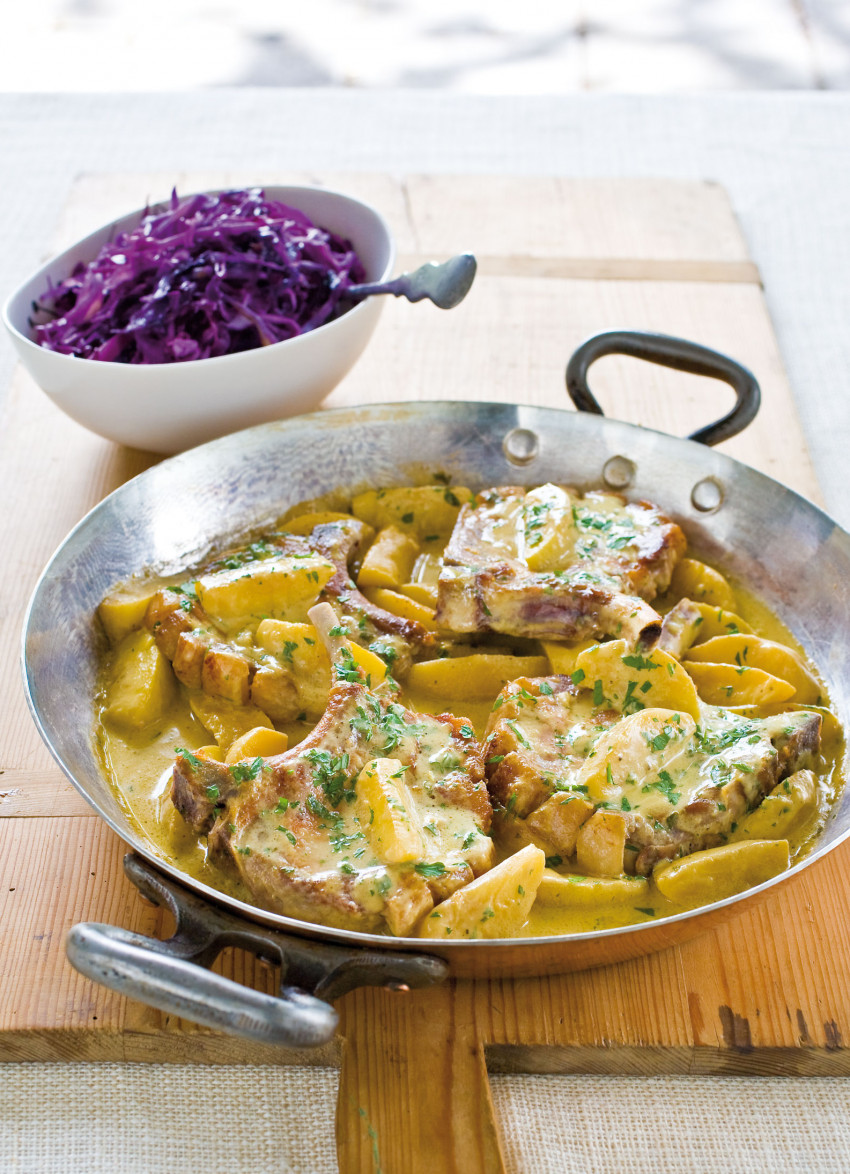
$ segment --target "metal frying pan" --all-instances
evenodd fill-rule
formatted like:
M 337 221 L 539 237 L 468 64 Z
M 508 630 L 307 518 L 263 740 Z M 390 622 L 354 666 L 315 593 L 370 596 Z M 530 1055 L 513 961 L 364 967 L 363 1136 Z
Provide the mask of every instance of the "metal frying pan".
M 420 985 L 455 976 L 518 976 L 585 968 L 644 954 L 690 938 L 792 878 L 850 835 L 850 795 L 844 793 L 812 854 L 781 876 L 734 898 L 644 925 L 544 939 L 438 942 L 395 939 L 316 926 L 254 908 L 176 871 L 138 834 L 100 770 L 93 743 L 95 683 L 104 637 L 94 619 L 96 606 L 114 585 L 145 567 L 175 573 L 247 529 L 271 522 L 291 504 L 335 489 L 423 482 L 437 470 L 470 487 L 550 481 L 586 487 L 604 485 L 659 504 L 685 527 L 692 548 L 747 585 L 789 626 L 824 674 L 843 723 L 850 717 L 850 625 L 846 624 L 850 560 L 850 537 L 811 503 L 759 473 L 707 447 L 740 431 L 758 411 L 759 389 L 749 371 L 714 351 L 665 336 L 618 332 L 593 337 L 576 352 L 568 366 L 568 389 L 581 412 L 492 403 L 389 404 L 316 413 L 238 433 L 166 461 L 118 489 L 85 517 L 56 552 L 34 591 L 24 631 L 24 682 L 34 719 L 49 749 L 79 791 L 135 853 L 125 863 L 129 875 L 148 897 L 171 907 L 179 922 L 176 937 L 162 943 L 113 927 L 81 924 L 71 931 L 66 945 L 71 962 L 90 977 L 169 1012 L 250 1037 L 302 1047 L 327 1041 L 337 1021 L 329 1002 L 357 984 Z M 587 370 L 595 358 L 610 353 L 627 354 L 729 382 L 736 390 L 737 406 L 722 420 L 685 440 L 604 418 L 587 385 Z M 280 998 L 247 989 L 205 969 L 228 944 L 239 944 L 282 964 Z

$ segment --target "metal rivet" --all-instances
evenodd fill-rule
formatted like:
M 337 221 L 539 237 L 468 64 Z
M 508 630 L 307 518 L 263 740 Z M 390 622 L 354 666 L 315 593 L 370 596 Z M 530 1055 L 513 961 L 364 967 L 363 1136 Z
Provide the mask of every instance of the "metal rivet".
M 512 465 L 519 466 L 528 464 L 536 458 L 539 448 L 539 439 L 536 433 L 529 429 L 517 427 L 511 430 L 504 438 L 502 447 L 506 458 Z
M 722 505 L 724 498 L 724 491 L 721 483 L 712 477 L 708 477 L 696 483 L 691 492 L 691 503 L 696 510 L 705 513 L 716 511 Z
M 636 472 L 636 465 L 628 458 L 619 455 L 609 458 L 603 468 L 603 478 L 607 486 L 616 489 L 624 489 L 632 483 Z

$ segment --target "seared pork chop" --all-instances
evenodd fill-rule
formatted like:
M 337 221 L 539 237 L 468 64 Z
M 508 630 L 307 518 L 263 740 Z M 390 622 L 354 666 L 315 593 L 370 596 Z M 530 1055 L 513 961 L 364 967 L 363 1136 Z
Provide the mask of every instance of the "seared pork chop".
M 607 634 L 622 637 L 632 646 L 650 647 L 661 632 L 661 618 L 650 605 L 638 598 L 585 583 L 570 582 L 555 574 L 537 574 L 508 567 L 499 567 L 481 570 L 464 567 L 443 567 L 438 584 L 438 603 L 435 618 L 440 627 L 456 633 L 491 632 L 530 638 L 572 640 L 600 639 Z
M 197 833 L 207 834 L 212 858 L 233 863 L 258 906 L 289 916 L 360 931 L 404 934 L 438 901 L 491 867 L 494 847 L 489 837 L 491 814 L 480 747 L 468 722 L 448 714 L 437 717 L 412 712 L 393 700 L 392 692 L 374 693 L 356 680 L 334 683 L 325 715 L 307 738 L 287 753 L 228 766 L 185 752 L 175 763 L 172 788 L 173 804 Z
M 546 485 L 528 492 L 518 486 L 487 490 L 462 509 L 446 551 L 438 585 L 437 623 L 455 632 L 493 631 L 516 636 L 560 638 L 566 640 L 619 636 L 648 646 L 660 633 L 661 618 L 647 603 L 669 586 L 672 571 L 687 546 L 682 529 L 648 502 L 629 503 L 619 495 L 595 492 L 583 496 L 565 487 Z
M 574 854 L 581 827 L 598 812 L 605 815 L 609 831 L 618 824 L 624 847 L 620 871 L 648 875 L 657 862 L 724 843 L 744 815 L 756 807 L 775 785 L 798 770 L 811 767 L 819 751 L 821 718 L 817 713 L 795 711 L 762 718 L 748 718 L 714 706 L 701 705 L 699 725 L 687 714 L 657 709 L 624 715 L 595 705 L 591 691 L 577 689 L 567 677 L 514 681 L 500 694 L 489 723 L 484 747 L 488 782 L 496 814 L 506 833 L 539 840 L 551 855 L 565 861 Z
M 412 649 L 432 642 L 433 638 L 419 623 L 394 615 L 372 604 L 355 587 L 349 568 L 363 548 L 366 525 L 355 518 L 316 526 L 308 537 L 278 533 L 223 554 L 186 584 L 161 590 L 152 598 L 145 620 L 161 651 L 172 663 L 176 677 L 184 685 L 241 705 L 254 704 L 275 722 L 291 722 L 306 709 L 310 710 L 291 658 L 271 651 L 256 636 L 261 617 L 277 614 L 274 588 L 264 593 L 261 611 L 246 615 L 212 615 L 203 607 L 204 589 L 220 599 L 234 582 L 265 578 L 270 583 L 277 577 L 282 593 L 299 572 L 312 585 L 313 603 L 321 582 L 320 597 L 333 599 L 340 614 L 349 617 L 348 637 L 393 662 L 397 672 L 409 663 Z M 288 597 L 283 593 L 278 606 L 284 608 Z

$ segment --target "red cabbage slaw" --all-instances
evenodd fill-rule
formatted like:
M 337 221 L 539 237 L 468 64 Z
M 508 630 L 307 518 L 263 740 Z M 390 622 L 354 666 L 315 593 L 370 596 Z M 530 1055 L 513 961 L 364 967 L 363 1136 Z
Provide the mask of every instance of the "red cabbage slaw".
M 91 262 L 77 264 L 69 277 L 47 289 L 33 305 L 34 317 L 30 322 L 36 343 L 61 353 L 101 361 L 141 364 L 181 362 L 230 354 L 289 339 L 337 318 L 352 305 L 344 296 L 348 286 L 365 280 L 365 268 L 348 240 L 317 226 L 301 211 L 266 197 L 261 188 L 179 198 L 174 190 L 166 211 L 145 210 L 137 227 L 117 233 Z

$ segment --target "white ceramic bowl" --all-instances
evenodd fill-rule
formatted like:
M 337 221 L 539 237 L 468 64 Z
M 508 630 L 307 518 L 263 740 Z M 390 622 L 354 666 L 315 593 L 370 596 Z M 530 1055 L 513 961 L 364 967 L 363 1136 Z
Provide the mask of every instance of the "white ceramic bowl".
M 293 339 L 235 354 L 178 363 L 134 365 L 85 359 L 54 352 L 33 342 L 29 321 L 33 301 L 42 295 L 49 283 L 62 281 L 79 261 L 92 260 L 113 233 L 138 224 L 142 208 L 89 235 L 42 267 L 9 298 L 3 309 L 3 320 L 22 361 L 36 382 L 66 414 L 92 431 L 121 444 L 162 453 L 174 453 L 248 426 L 290 416 L 315 408 L 352 367 L 370 338 L 385 299 L 371 297 L 332 321 Z M 365 268 L 367 282 L 389 278 L 395 258 L 395 246 L 387 224 L 373 207 L 345 195 L 320 188 L 275 186 L 264 189 L 267 196 L 303 210 L 317 225 L 350 239 Z

